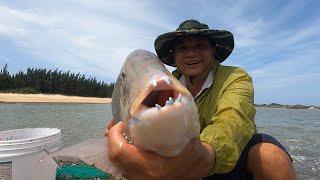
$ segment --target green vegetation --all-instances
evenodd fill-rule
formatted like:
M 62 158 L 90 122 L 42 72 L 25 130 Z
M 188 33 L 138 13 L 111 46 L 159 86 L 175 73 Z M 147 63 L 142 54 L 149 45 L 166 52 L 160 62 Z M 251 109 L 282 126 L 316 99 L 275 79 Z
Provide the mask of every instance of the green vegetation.
M 7 69 L 8 67 L 7 63 L 0 71 L 0 92 L 5 92 L 31 94 L 41 93 L 46 94 L 57 94 L 70 95 L 90 97 L 111 97 L 114 85 L 114 83 L 108 84 L 102 81 L 98 81 L 93 77 L 86 78 L 85 75 L 76 74 L 68 72 L 63 72 L 57 69 L 53 71 L 39 68 L 41 69 L 28 68 L 26 73 L 21 71 L 11 76 Z
M 255 107 L 259 107 L 274 108 L 280 108 L 295 109 L 320 109 L 320 106 L 308 105 L 302 105 L 298 104 L 294 105 L 286 105 L 275 103 L 271 103 L 269 104 L 255 104 Z

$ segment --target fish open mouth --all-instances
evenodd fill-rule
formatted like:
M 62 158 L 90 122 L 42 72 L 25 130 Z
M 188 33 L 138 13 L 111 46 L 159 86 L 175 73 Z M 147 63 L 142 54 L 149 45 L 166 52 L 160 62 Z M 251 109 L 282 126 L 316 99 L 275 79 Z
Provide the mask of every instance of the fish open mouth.
M 141 110 L 141 109 L 157 107 L 159 110 L 163 107 L 168 105 L 172 105 L 176 102 L 181 102 L 182 98 L 182 96 L 186 94 L 186 93 L 183 89 L 178 87 L 179 86 L 173 83 L 172 83 L 168 76 L 166 76 L 162 78 L 157 80 L 153 79 L 146 89 L 147 89 L 143 94 L 144 98 L 139 105 L 141 107 L 137 108 Z
M 178 98 L 173 95 L 176 94 L 172 89 L 168 89 L 170 90 L 155 90 L 151 91 L 149 95 L 145 98 L 142 104 L 149 108 L 157 106 L 155 105 L 157 104 L 163 107 L 164 106 L 166 105 L 166 101 L 169 100 L 170 96 L 174 100 Z

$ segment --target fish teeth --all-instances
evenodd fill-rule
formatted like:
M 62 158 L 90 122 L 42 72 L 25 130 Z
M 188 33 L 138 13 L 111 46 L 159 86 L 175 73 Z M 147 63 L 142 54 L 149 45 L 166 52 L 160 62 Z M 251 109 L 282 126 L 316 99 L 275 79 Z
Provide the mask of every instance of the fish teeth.
M 167 85 L 170 85 L 170 80 L 168 76 L 166 76 L 161 79 L 165 81 Z
M 171 98 L 173 97 L 168 97 L 170 98 L 166 101 L 166 105 L 173 105 L 174 103 L 173 99 Z
M 181 102 L 182 101 L 182 97 L 181 92 L 178 97 L 174 102 L 172 97 L 168 97 L 170 98 L 167 100 L 165 105 L 172 105 L 176 102 Z M 156 106 L 158 110 L 162 109 L 162 108 L 159 104 L 155 104 L 155 108 Z
M 152 79 L 151 82 L 151 83 L 155 88 L 157 86 L 157 82 L 156 79 Z
M 178 97 L 175 102 L 181 102 L 182 100 L 182 96 L 180 92 L 178 96 Z
M 159 111 L 162 107 L 158 104 L 155 104 L 155 105 Z

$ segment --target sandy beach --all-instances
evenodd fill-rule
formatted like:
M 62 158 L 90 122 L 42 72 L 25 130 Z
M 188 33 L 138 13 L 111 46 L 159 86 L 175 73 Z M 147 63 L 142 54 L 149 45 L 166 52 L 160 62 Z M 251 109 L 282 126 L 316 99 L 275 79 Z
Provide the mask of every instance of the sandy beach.
M 58 95 L 38 94 L 22 94 L 4 93 L 0 93 L 0 103 L 109 103 L 111 102 L 111 98 L 104 98 L 86 97 L 72 96 Z

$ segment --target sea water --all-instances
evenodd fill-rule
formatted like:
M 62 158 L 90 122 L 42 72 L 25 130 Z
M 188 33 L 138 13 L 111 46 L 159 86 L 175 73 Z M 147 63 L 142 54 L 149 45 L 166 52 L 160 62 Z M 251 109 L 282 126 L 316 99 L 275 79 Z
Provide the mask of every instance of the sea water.
M 4 103 L 0 103 L 0 131 L 23 128 L 48 127 L 61 129 L 63 138 L 64 146 L 69 146 L 80 142 L 87 139 L 103 135 L 108 122 L 112 118 L 111 104 L 79 104 L 57 103 L 14 103 L 8 104 Z M 257 108 L 256 121 L 257 128 L 259 132 L 269 134 L 275 137 L 288 150 L 292 157 L 295 169 L 300 179 L 320 179 L 320 109 L 296 109 L 274 108 Z

